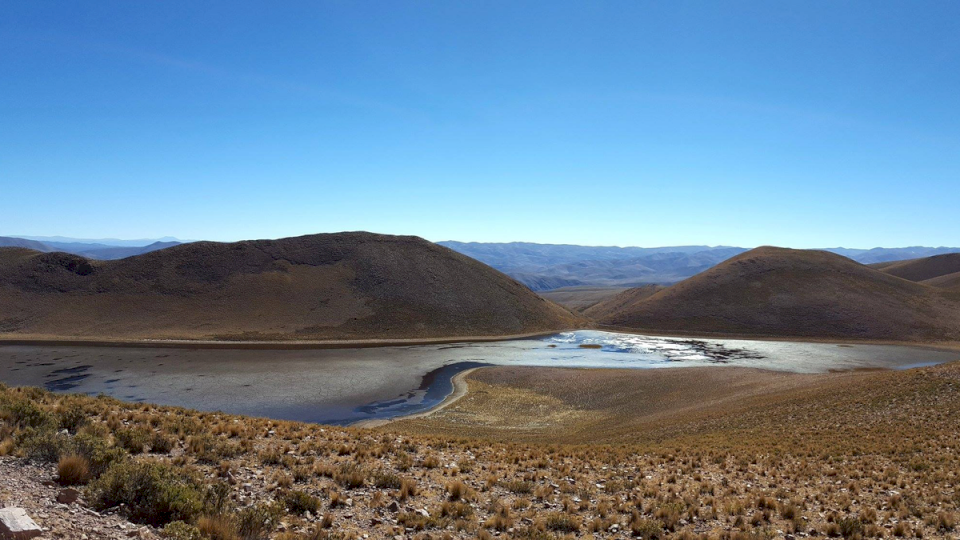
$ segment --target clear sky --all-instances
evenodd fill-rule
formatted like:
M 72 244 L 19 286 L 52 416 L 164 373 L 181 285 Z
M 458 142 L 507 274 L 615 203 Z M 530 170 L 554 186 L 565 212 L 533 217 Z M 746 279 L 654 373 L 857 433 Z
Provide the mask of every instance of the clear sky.
M 960 244 L 960 2 L 821 1 L 691 2 L 520 1 L 144 2 L 11 0 L 0 7 L 0 234 L 135 238 L 171 235 L 191 239 L 233 240 L 352 230 L 419 235 L 432 240 L 511 241 L 647 246 L 693 244 L 875 247 Z

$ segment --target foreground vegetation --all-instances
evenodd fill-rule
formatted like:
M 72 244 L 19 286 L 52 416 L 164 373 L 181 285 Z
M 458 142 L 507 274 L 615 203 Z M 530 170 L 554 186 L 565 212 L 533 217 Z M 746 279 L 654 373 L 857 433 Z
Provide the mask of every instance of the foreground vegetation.
M 120 402 L 110 398 L 51 394 L 35 388 L 0 388 L 0 454 L 49 464 L 50 475 L 64 485 L 80 485 L 87 504 L 100 511 L 117 511 L 167 537 L 178 539 L 333 538 L 491 538 L 616 537 L 734 539 L 822 536 L 853 538 L 955 538 L 960 500 L 960 428 L 960 364 L 905 372 L 865 373 L 830 379 L 830 385 L 764 398 L 764 410 L 730 409 L 722 415 L 690 417 L 644 431 L 629 443 L 566 446 L 558 444 L 506 444 L 490 440 L 444 437 L 401 433 L 402 424 L 376 431 L 336 428 Z

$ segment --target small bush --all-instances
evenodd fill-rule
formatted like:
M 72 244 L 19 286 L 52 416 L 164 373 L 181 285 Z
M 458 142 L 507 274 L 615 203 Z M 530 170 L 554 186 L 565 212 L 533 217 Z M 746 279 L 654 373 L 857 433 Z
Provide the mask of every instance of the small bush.
M 468 486 L 461 481 L 454 481 L 445 487 L 451 501 L 457 501 L 463 498 L 467 498 L 470 494 L 470 490 Z
M 131 521 L 158 526 L 174 521 L 190 522 L 197 517 L 203 508 L 204 492 L 202 480 L 182 470 L 161 462 L 145 462 L 124 461 L 115 463 L 97 480 L 91 484 L 89 489 L 90 501 L 95 509 L 103 510 L 125 504 Z
M 150 439 L 151 433 L 147 430 L 143 428 L 126 428 L 117 430 L 114 434 L 119 446 L 123 448 L 132 454 L 139 454 L 143 452 Z
M 281 499 L 288 511 L 294 514 L 301 515 L 309 511 L 310 512 L 316 514 L 320 508 L 321 504 L 320 499 L 305 492 L 293 490 L 284 493 Z
M 210 435 L 205 434 L 191 437 L 187 440 L 186 448 L 188 452 L 196 457 L 198 461 L 212 464 L 216 464 L 225 459 L 233 458 L 242 453 L 240 445 L 231 441 L 219 439 Z
M 217 516 L 203 516 L 197 520 L 197 528 L 203 538 L 214 540 L 238 540 L 238 534 L 237 527 L 233 520 L 226 516 L 219 515 Z
M 532 493 L 534 489 L 534 485 L 532 482 L 519 480 L 510 480 L 502 483 L 502 486 L 509 491 L 516 494 L 528 494 Z
M 863 523 L 855 517 L 850 516 L 840 519 L 837 523 L 840 535 L 841 535 L 845 538 L 851 538 L 860 537 L 863 532 Z
M 17 445 L 21 452 L 27 457 L 32 460 L 56 464 L 63 455 L 72 452 L 71 441 L 69 437 L 56 431 L 52 428 L 26 428 L 19 434 Z
M 365 484 L 365 472 L 361 466 L 355 463 L 344 463 L 334 475 L 334 479 L 344 487 L 351 489 L 359 488 Z
M 62 485 L 80 485 L 85 484 L 91 479 L 90 466 L 89 462 L 84 456 L 70 455 L 61 457 L 58 463 L 58 476 L 57 481 Z
M 88 417 L 83 408 L 76 404 L 72 404 L 63 407 L 58 410 L 56 414 L 58 420 L 58 424 L 61 429 L 66 429 L 71 433 L 75 433 L 88 422 Z
M 658 539 L 663 536 L 664 528 L 662 521 L 641 518 L 637 515 L 631 522 L 629 526 L 633 535 L 644 540 L 649 540 Z
M 58 424 L 52 416 L 30 401 L 24 400 L 17 400 L 3 406 L 0 410 L 0 414 L 4 418 L 8 419 L 14 426 L 21 428 L 40 428 L 45 426 L 52 427 Z
M 180 521 L 175 521 L 166 525 L 160 532 L 160 537 L 167 538 L 174 540 L 202 540 L 203 536 L 200 530 L 196 527 Z
M 238 532 L 241 538 L 250 540 L 262 538 L 266 536 L 276 528 L 283 514 L 283 509 L 275 504 L 259 504 L 244 509 L 238 513 L 236 520 Z
M 373 475 L 374 484 L 377 488 L 384 489 L 400 489 L 402 483 L 400 477 L 392 473 L 384 471 L 379 471 Z
M 151 453 L 158 454 L 168 454 L 173 448 L 175 443 L 173 439 L 164 435 L 163 433 L 157 432 L 151 436 L 149 443 Z
M 105 438 L 97 435 L 82 433 L 73 439 L 73 450 L 75 454 L 86 458 L 90 466 L 91 477 L 95 478 L 101 475 L 113 464 L 127 458 L 127 454 L 123 449 L 110 445 L 109 441 Z
M 579 518 L 570 514 L 562 512 L 554 512 L 547 515 L 544 523 L 547 529 L 557 532 L 568 533 L 574 533 L 579 531 L 581 524 Z

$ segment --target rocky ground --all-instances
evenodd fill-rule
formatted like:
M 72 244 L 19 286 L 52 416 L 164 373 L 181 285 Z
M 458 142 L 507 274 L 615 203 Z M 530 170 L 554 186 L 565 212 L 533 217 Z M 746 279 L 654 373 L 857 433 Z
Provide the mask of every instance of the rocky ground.
M 155 535 L 181 540 L 446 538 L 664 538 L 733 540 L 822 537 L 869 538 L 956 538 L 960 483 L 960 433 L 955 420 L 960 414 L 960 364 L 902 372 L 833 374 L 821 385 L 785 385 L 772 392 L 749 391 L 743 403 L 715 402 L 715 410 L 664 417 L 664 408 L 684 389 L 663 379 L 642 389 L 663 389 L 652 412 L 659 422 L 631 421 L 597 434 L 597 442 L 565 446 L 565 429 L 584 441 L 580 418 L 602 419 L 590 407 L 627 414 L 614 397 L 595 398 L 585 391 L 595 384 L 615 394 L 612 381 L 584 379 L 584 372 L 569 372 L 579 385 L 556 373 L 545 383 L 479 370 L 470 376 L 471 392 L 490 395 L 480 400 L 468 396 L 431 418 L 367 429 L 336 428 L 120 402 L 112 399 L 56 395 L 34 389 L 0 389 L 0 445 L 3 505 L 23 507 L 53 537 L 123 538 Z M 472 407 L 495 405 L 504 394 L 516 404 L 515 414 L 527 417 L 543 412 L 543 424 L 574 415 L 573 424 L 555 423 L 553 441 L 542 425 L 528 442 L 512 442 L 504 421 L 475 438 L 451 435 L 471 433 Z M 64 505 L 55 501 L 70 465 L 79 455 L 92 473 L 75 482 L 84 502 Z
M 79 490 L 61 486 L 55 482 L 57 466 L 32 463 L 26 460 L 8 456 L 0 459 L 0 508 L 16 507 L 24 509 L 29 517 L 43 530 L 38 538 L 87 540 L 94 539 L 127 539 L 131 538 L 150 539 L 158 538 L 153 528 L 133 523 L 125 519 L 115 511 L 102 513 L 92 510 L 83 499 Z

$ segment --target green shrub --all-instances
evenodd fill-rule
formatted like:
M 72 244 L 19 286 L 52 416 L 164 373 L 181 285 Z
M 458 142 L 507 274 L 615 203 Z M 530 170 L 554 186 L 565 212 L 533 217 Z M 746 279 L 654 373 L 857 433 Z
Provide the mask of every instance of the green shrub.
M 113 463 L 124 460 L 128 454 L 122 449 L 111 445 L 107 439 L 93 434 L 82 433 L 73 438 L 72 444 L 74 453 L 87 459 L 90 465 L 90 472 L 93 477 L 98 477 L 104 473 Z
M 21 428 L 40 428 L 44 426 L 52 428 L 58 424 L 51 415 L 43 410 L 31 401 L 25 400 L 17 400 L 3 405 L 1 412 L 14 426 Z
M 175 444 L 174 440 L 160 432 L 155 432 L 151 437 L 149 443 L 151 453 L 158 454 L 167 454 L 172 450 Z
M 66 429 L 71 433 L 75 433 L 88 422 L 88 416 L 81 406 L 74 403 L 75 404 L 66 405 L 57 410 L 56 415 L 58 423 L 60 429 Z
M 202 480 L 190 473 L 161 462 L 138 462 L 128 460 L 115 463 L 97 480 L 90 485 L 88 493 L 90 502 L 95 509 L 103 510 L 125 504 L 131 521 L 158 526 L 174 521 L 190 522 L 202 511 L 205 494 Z
M 151 433 L 145 428 L 136 427 L 134 428 L 126 428 L 117 430 L 114 435 L 119 445 L 132 454 L 138 454 L 143 453 L 145 448 L 151 437 Z
M 244 509 L 239 512 L 236 517 L 237 530 L 242 538 L 249 540 L 253 540 L 265 537 L 276 528 L 283 514 L 283 508 L 276 504 L 259 504 Z
M 49 463 L 57 463 L 62 456 L 72 452 L 72 440 L 66 435 L 58 432 L 48 424 L 40 428 L 29 427 L 22 430 L 17 437 L 16 443 L 21 452 L 29 459 Z
M 281 499 L 289 512 L 299 515 L 301 515 L 308 511 L 316 514 L 321 506 L 321 501 L 316 497 L 304 492 L 295 490 L 291 490 L 283 494 Z

